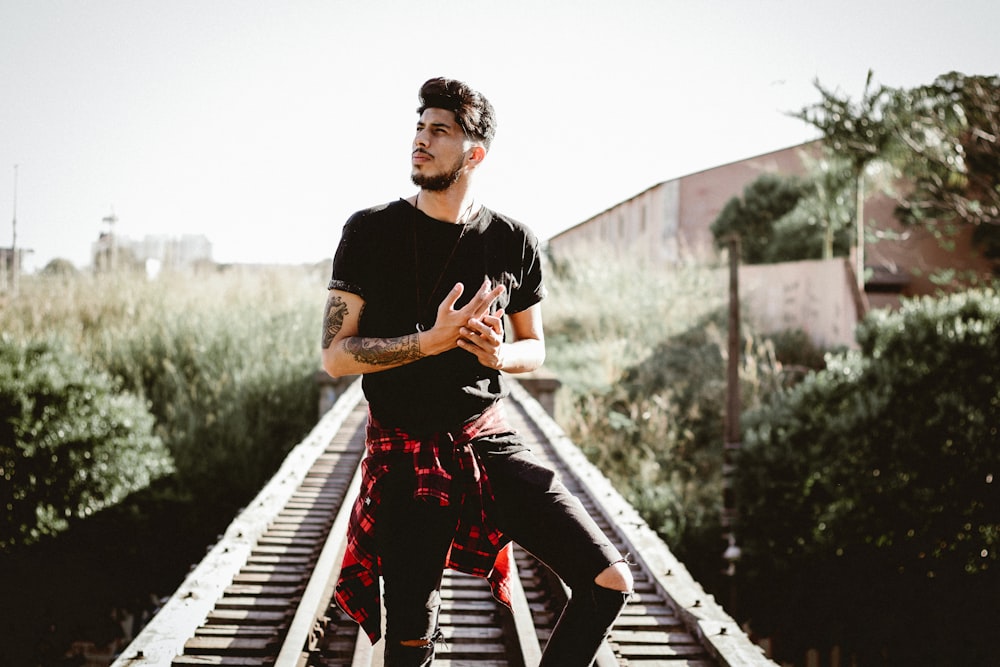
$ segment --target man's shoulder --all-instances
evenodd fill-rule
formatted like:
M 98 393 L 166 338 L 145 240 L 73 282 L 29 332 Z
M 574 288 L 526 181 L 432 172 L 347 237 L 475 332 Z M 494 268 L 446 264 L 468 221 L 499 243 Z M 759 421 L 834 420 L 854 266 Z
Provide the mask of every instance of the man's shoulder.
M 399 215 L 404 200 L 396 200 L 359 210 L 350 216 L 349 221 L 361 221 L 385 219 L 391 218 Z
M 489 216 L 487 224 L 487 228 L 495 232 L 500 232 L 511 233 L 537 241 L 536 236 L 532 229 L 526 224 L 508 215 L 496 211 L 492 209 L 487 208 Z

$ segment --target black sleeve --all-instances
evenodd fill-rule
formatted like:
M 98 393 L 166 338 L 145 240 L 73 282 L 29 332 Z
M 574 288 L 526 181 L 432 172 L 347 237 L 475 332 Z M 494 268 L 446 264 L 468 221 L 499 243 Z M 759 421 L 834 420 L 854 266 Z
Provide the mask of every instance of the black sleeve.
M 335 289 L 352 293 L 365 299 L 364 286 L 366 284 L 364 272 L 365 263 L 364 258 L 368 256 L 366 251 L 363 230 L 363 216 L 359 213 L 355 213 L 344 225 L 341 237 L 333 262 L 332 276 L 328 284 L 328 289 Z
M 541 254 L 539 241 L 531 231 L 525 228 L 521 251 L 520 264 L 521 268 L 519 284 L 517 289 L 513 291 L 506 311 L 511 314 L 526 310 L 544 299 L 546 295 L 546 289 L 543 282 Z

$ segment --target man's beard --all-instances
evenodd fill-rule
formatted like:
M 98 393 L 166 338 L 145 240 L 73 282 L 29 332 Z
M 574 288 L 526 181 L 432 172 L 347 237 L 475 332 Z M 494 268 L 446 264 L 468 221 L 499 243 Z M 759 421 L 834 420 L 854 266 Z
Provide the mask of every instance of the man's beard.
M 446 190 L 458 181 L 462 173 L 464 162 L 464 158 L 459 158 L 452 170 L 441 174 L 433 175 L 425 175 L 415 171 L 411 173 L 411 179 L 414 184 L 425 190 L 432 191 L 442 191 Z

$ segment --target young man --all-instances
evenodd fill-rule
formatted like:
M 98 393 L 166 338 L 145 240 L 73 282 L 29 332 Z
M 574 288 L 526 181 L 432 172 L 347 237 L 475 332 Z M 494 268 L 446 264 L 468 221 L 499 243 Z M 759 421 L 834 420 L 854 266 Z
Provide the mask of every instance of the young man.
M 527 227 L 476 202 L 473 179 L 487 154 L 496 128 L 493 108 L 486 98 L 460 81 L 437 78 L 427 81 L 420 90 L 419 118 L 411 154 L 412 180 L 420 189 L 415 196 L 355 213 L 346 223 L 334 261 L 324 319 L 322 361 L 330 376 L 361 374 L 369 409 L 362 489 L 354 506 L 347 549 L 335 600 L 376 641 L 380 635 L 379 575 L 384 583 L 386 618 L 385 665 L 429 665 L 433 657 L 443 568 L 451 567 L 490 578 L 497 596 L 503 600 L 507 542 L 514 541 L 548 565 L 572 588 L 572 595 L 544 651 L 541 665 L 588 666 L 631 591 L 633 581 L 626 562 L 550 469 L 540 464 L 504 420 L 502 401 L 507 392 L 502 374 L 528 372 L 540 367 L 545 355 L 540 303 L 545 294 L 537 238 Z

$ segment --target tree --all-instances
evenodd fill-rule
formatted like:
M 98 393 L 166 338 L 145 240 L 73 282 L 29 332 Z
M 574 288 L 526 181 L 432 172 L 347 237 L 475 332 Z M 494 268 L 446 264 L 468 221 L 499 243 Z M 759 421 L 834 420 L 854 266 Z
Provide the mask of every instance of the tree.
M 932 84 L 908 90 L 904 89 L 892 90 L 887 112 L 893 135 L 901 145 L 896 162 L 901 173 L 913 186 L 900 200 L 897 215 L 904 224 L 924 225 L 946 243 L 961 225 L 974 226 L 973 241 L 995 264 L 995 270 L 1000 272 L 1000 76 L 967 76 L 954 71 L 938 77 Z
M 821 101 L 792 115 L 814 126 L 821 131 L 825 144 L 837 155 L 848 161 L 855 183 L 855 221 L 857 254 L 856 271 L 859 288 L 864 289 L 865 275 L 865 231 L 864 222 L 865 180 L 866 168 L 873 162 L 883 158 L 891 136 L 890 128 L 881 120 L 889 97 L 889 90 L 881 86 L 872 87 L 873 72 L 869 70 L 861 99 L 855 103 L 848 98 L 826 89 L 816 80 L 815 85 L 821 96 Z
M 780 261 L 788 258 L 776 253 L 773 246 L 776 235 L 776 223 L 794 209 L 808 191 L 810 186 L 795 178 L 785 177 L 771 173 L 764 173 L 745 187 L 742 198 L 735 197 L 729 200 L 711 227 L 717 245 L 724 246 L 729 235 L 735 233 L 741 237 L 741 258 L 744 262 L 752 264 Z
M 824 147 L 822 153 L 815 158 L 804 152 L 802 159 L 808 170 L 807 180 L 810 186 L 798 205 L 776 224 L 776 252 L 780 252 L 782 256 L 809 259 L 817 258 L 830 259 L 836 256 L 847 256 L 852 241 L 850 233 L 854 210 L 852 205 L 854 181 L 850 166 L 845 160 Z M 822 240 L 817 242 L 816 236 L 822 229 Z

